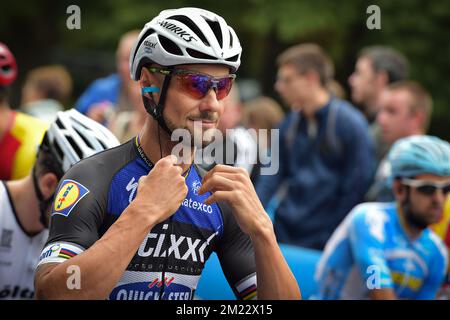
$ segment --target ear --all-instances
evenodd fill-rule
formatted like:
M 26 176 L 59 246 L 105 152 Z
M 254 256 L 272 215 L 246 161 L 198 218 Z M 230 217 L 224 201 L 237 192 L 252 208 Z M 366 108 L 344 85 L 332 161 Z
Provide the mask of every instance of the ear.
M 160 82 L 156 75 L 152 73 L 147 69 L 146 68 L 142 68 L 141 72 L 141 76 L 139 82 L 141 88 L 146 87 L 154 86 L 161 87 L 162 84 Z M 146 96 L 152 99 L 159 99 L 159 92 L 156 92 L 152 93 L 145 93 Z
M 312 70 L 310 70 L 306 72 L 306 79 L 307 77 L 309 83 L 315 85 L 320 85 L 320 79 L 319 75 L 316 71 Z
M 395 179 L 393 183 L 392 189 L 396 199 L 402 201 L 406 196 L 406 187 L 402 184 L 401 183 L 399 179 Z
M 378 87 L 382 88 L 388 85 L 389 83 L 389 77 L 387 72 L 382 70 L 377 73 L 376 74 L 376 82 L 378 86 Z
M 46 198 L 46 199 L 52 195 L 56 190 L 59 181 L 57 177 L 54 173 L 50 172 L 48 172 L 44 174 L 39 178 L 39 185 L 43 194 L 44 198 Z
M 418 129 L 424 133 L 425 133 L 425 121 L 426 117 L 425 112 L 415 111 L 412 115 L 416 124 L 417 128 Z

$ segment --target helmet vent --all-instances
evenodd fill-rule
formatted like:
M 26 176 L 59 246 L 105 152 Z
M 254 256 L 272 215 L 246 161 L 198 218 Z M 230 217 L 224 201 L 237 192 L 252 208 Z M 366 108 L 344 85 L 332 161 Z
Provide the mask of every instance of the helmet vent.
M 107 147 L 106 145 L 102 140 L 98 140 L 98 141 L 101 145 L 103 148 L 104 149 L 108 149 L 108 145 Z
M 205 20 L 208 24 L 216 37 L 221 48 L 223 48 L 223 41 L 222 34 L 219 22 L 215 21 L 210 21 L 212 20 L 205 19 Z
M 72 147 L 79 158 L 79 159 L 83 159 L 83 154 L 81 150 L 77 144 L 73 139 L 71 136 L 66 136 L 67 139 L 71 147 Z
M 201 40 L 206 46 L 210 46 L 210 45 L 207 40 L 203 33 L 197 25 L 189 18 L 185 16 L 181 15 L 176 15 L 168 18 L 174 20 L 178 21 L 182 23 L 192 30 Z
M 226 61 L 232 62 L 236 62 L 238 60 L 239 56 L 239 54 L 238 54 L 234 56 L 226 59 Z
M 79 128 L 74 127 L 74 129 L 80 137 L 88 147 L 94 149 L 94 147 L 86 138 L 83 132 L 78 129 Z
M 62 162 L 63 156 L 64 158 L 64 153 L 58 143 L 57 144 L 55 140 L 52 146 L 49 142 L 48 145 L 49 150 L 52 150 L 53 147 L 56 153 L 57 158 L 59 162 Z M 59 164 L 62 166 L 62 163 Z
M 59 117 L 58 117 L 55 122 L 57 128 L 62 129 L 66 129 L 62 122 L 61 121 Z
M 183 54 L 183 53 L 179 47 L 171 40 L 163 36 L 159 35 L 158 36 L 159 40 L 163 48 L 168 52 L 175 55 L 182 56 Z
M 155 32 L 154 29 L 150 29 L 145 32 L 145 33 L 140 39 L 135 49 L 134 55 L 133 56 L 135 57 L 142 43 L 147 37 Z
M 229 29 L 230 44 L 230 46 L 228 47 L 232 48 L 233 46 L 233 41 L 234 39 L 232 34 L 230 30 Z
M 193 49 L 189 48 L 188 48 L 185 50 L 189 53 L 188 54 L 195 58 L 201 59 L 216 60 L 218 60 L 215 57 L 208 55 Z
M 5 66 L 1 66 L 1 70 L 6 73 L 8 73 L 11 69 L 12 68 L 8 65 L 3 65 Z

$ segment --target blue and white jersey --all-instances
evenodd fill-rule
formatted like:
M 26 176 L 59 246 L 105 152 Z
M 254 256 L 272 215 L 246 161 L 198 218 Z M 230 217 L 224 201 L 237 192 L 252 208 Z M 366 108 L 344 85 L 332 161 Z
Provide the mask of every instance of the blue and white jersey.
M 316 298 L 321 299 L 366 299 L 370 289 L 392 288 L 399 299 L 434 299 L 444 277 L 448 262 L 447 252 L 444 245 L 437 235 L 428 229 L 424 230 L 418 239 L 411 240 L 404 231 L 399 219 L 396 203 L 366 203 L 357 206 L 353 209 L 336 230 L 328 241 L 321 259 L 318 264 L 315 275 L 319 292 Z

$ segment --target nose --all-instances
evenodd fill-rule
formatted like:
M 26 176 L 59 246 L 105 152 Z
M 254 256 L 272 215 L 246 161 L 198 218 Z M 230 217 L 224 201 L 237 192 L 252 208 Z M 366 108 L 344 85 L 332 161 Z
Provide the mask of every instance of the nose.
M 440 204 L 443 205 L 446 199 L 446 195 L 442 189 L 438 189 L 434 192 L 433 197 L 433 199 Z
M 349 76 L 348 81 L 349 85 L 352 87 L 353 87 L 354 79 L 354 73 L 353 73 Z
M 376 117 L 376 122 L 381 126 L 383 126 L 385 122 L 385 118 L 384 113 L 385 112 L 382 111 L 378 112 L 378 113 Z
M 282 93 L 284 86 L 284 85 L 281 79 L 277 79 L 274 84 L 274 89 L 280 94 Z
M 201 104 L 200 102 L 199 110 L 203 112 L 209 111 L 210 112 L 220 112 L 221 107 L 222 105 L 217 98 L 216 90 L 212 87 L 202 100 L 201 98 Z

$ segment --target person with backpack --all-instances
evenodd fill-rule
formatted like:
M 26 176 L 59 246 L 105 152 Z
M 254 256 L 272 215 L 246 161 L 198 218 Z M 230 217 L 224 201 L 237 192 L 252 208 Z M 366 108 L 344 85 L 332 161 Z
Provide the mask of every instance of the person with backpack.
M 363 115 L 349 103 L 333 96 L 327 89 L 329 83 L 333 78 L 333 63 L 320 47 L 314 44 L 301 44 L 288 49 L 279 56 L 277 62 L 279 67 L 275 88 L 292 110 L 280 124 L 279 159 L 279 172 L 274 175 L 262 175 L 256 187 L 258 195 L 265 207 L 273 207 L 273 201 L 277 202 L 274 220 L 274 228 L 279 242 L 321 250 L 329 237 L 345 216 L 355 205 L 361 202 L 374 173 L 375 160 L 373 143 L 369 137 L 368 124 Z

